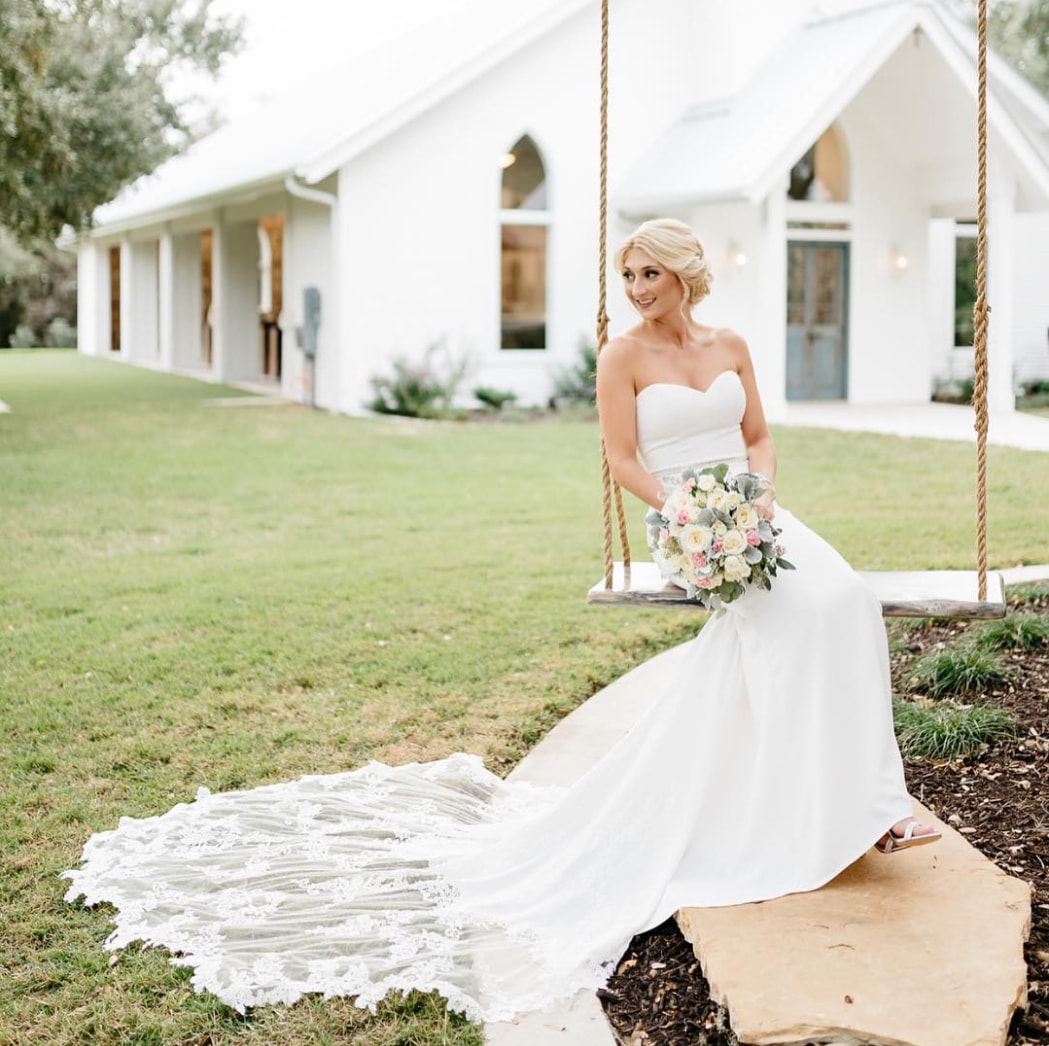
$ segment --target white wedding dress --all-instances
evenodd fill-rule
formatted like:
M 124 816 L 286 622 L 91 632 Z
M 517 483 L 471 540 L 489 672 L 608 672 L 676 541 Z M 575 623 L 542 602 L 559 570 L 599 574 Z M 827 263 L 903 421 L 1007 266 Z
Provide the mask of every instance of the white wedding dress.
M 818 888 L 862 855 L 889 826 L 913 812 L 893 734 L 888 655 L 879 601 L 835 551 L 781 507 L 775 518 L 795 571 L 780 574 L 770 591 L 750 590 L 685 646 L 676 682 L 652 698 L 634 726 L 589 773 L 568 789 L 503 782 L 471 755 L 397 767 L 373 763 L 358 770 L 225 794 L 201 793 L 157 818 L 129 819 L 89 840 L 66 897 L 116 906 L 112 949 L 137 941 L 170 949 L 176 962 L 194 968 L 193 984 L 237 1008 L 295 1000 L 307 992 L 352 996 L 368 1007 L 392 990 L 437 990 L 474 1019 L 498 1022 L 603 983 L 634 934 L 657 925 L 681 906 L 728 906 Z M 638 440 L 646 468 L 667 477 L 687 465 L 726 461 L 747 468 L 740 428 L 744 393 L 735 372 L 725 372 L 705 391 L 661 383 L 642 390 L 637 399 Z

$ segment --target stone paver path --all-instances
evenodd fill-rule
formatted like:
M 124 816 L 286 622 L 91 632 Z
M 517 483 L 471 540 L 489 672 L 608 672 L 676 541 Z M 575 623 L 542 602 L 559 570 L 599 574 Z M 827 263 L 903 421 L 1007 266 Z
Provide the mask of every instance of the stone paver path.
M 821 890 L 733 908 L 681 910 L 677 922 L 695 948 L 716 999 L 729 1009 L 733 1029 L 742 1042 L 759 1046 L 830 1042 L 909 1046 L 1002 1046 L 1015 1008 L 1025 1005 L 1027 971 L 1022 948 L 1030 925 L 1030 886 L 1001 871 L 954 831 L 941 824 L 944 838 L 934 845 L 892 855 L 870 852 Z M 936 819 L 919 805 L 915 814 L 928 823 Z

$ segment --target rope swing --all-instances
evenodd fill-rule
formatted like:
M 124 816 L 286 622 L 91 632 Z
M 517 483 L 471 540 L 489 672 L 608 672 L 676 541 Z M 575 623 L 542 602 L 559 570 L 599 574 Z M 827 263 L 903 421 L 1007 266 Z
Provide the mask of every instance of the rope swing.
M 987 0 L 978 0 L 977 237 L 976 297 L 974 308 L 974 373 L 972 402 L 977 440 L 976 495 L 976 592 L 974 600 L 972 571 L 862 572 L 879 596 L 886 616 L 937 616 L 961 618 L 1001 618 L 1005 615 L 1004 591 L 1000 575 L 992 575 L 994 592 L 988 599 L 987 548 L 988 323 L 990 308 L 987 299 Z M 618 605 L 659 605 L 702 609 L 698 601 L 687 599 L 683 590 L 663 581 L 654 562 L 631 567 L 629 540 L 621 490 L 612 478 L 605 443 L 601 440 L 601 457 L 604 548 L 604 581 L 589 589 L 588 603 Z M 608 342 L 607 281 L 609 57 L 609 0 L 601 0 L 599 284 L 596 347 L 598 356 Z M 613 504 L 615 511 L 623 557 L 621 565 L 614 562 Z
M 598 263 L 599 269 L 599 288 L 596 342 L 598 356 L 607 343 L 609 322 L 607 312 L 607 257 L 608 179 L 609 40 L 609 0 L 602 0 L 601 11 L 600 133 L 600 203 Z M 614 502 L 625 571 L 629 571 L 631 560 L 629 540 L 621 489 L 612 479 L 603 437 L 601 443 L 601 468 L 602 472 L 605 587 L 610 590 L 613 585 L 614 557 L 612 519 L 612 506 Z

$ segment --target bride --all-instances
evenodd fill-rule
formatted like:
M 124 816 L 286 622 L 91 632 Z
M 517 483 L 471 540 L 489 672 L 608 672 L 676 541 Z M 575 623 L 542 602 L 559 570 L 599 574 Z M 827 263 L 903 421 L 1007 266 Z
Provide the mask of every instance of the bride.
M 370 1008 L 391 991 L 436 990 L 475 1020 L 503 1021 L 604 982 L 633 935 L 657 925 L 679 908 L 732 905 L 817 889 L 875 845 L 887 853 L 936 840 L 939 833 L 914 821 L 893 732 L 887 647 L 879 601 L 837 553 L 775 501 L 771 487 L 758 509 L 775 520 L 795 571 L 777 576 L 771 591 L 751 588 L 686 645 L 674 683 L 651 698 L 636 724 L 587 775 L 567 789 L 503 782 L 470 755 L 395 767 L 372 763 L 358 770 L 195 799 L 152 819 L 129 819 L 89 839 L 66 898 L 117 908 L 110 949 L 136 941 L 168 948 L 177 964 L 193 967 L 193 985 L 237 1008 L 295 1000 L 307 992 L 350 996 Z M 699 241 L 682 222 L 659 220 L 642 224 L 617 252 L 616 263 L 641 322 L 604 348 L 598 370 L 598 405 L 610 464 L 619 483 L 651 506 L 660 507 L 667 487 L 684 467 L 719 463 L 774 479 L 776 462 L 746 345 L 737 334 L 697 324 L 691 312 L 708 291 L 710 276 Z

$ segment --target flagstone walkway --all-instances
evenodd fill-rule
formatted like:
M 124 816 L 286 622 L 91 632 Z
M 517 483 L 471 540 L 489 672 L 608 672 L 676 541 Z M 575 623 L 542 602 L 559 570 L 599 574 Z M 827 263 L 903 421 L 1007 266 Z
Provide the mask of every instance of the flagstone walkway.
M 727 1007 L 739 1041 L 756 1046 L 790 1046 L 816 1042 L 849 1046 L 1003 1046 L 1013 1010 L 1026 1002 L 1026 968 L 1022 948 L 1030 923 L 1030 886 L 1000 871 L 956 832 L 916 805 L 920 819 L 939 823 L 945 838 L 933 846 L 891 856 L 870 852 L 821 890 L 766 902 L 719 909 L 685 909 L 677 915 L 680 927 L 697 951 L 714 998 Z M 583 774 L 627 731 L 646 700 L 673 678 L 680 647 L 651 659 L 595 695 L 552 730 L 518 766 L 510 777 L 542 783 L 569 784 Z M 486 1027 L 487 1042 L 493 1046 L 611 1046 L 615 1041 L 596 997 L 582 992 L 562 1008 Z M 1049 565 L 1002 571 L 1006 585 L 1049 579 Z

